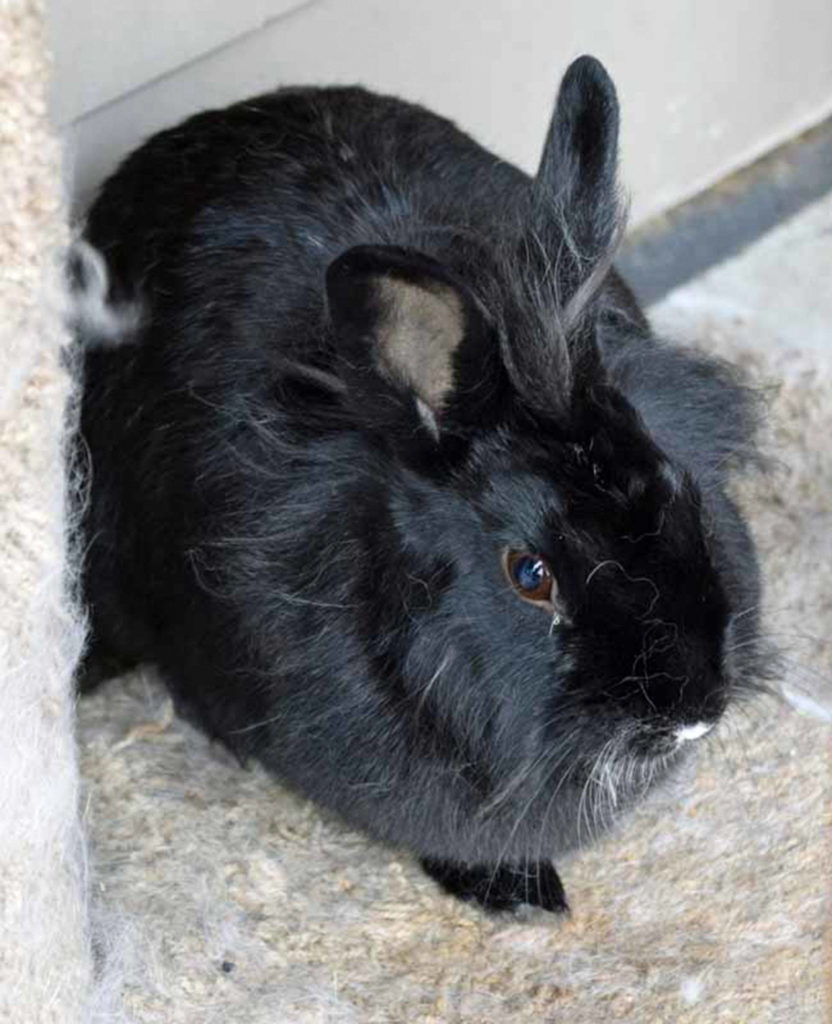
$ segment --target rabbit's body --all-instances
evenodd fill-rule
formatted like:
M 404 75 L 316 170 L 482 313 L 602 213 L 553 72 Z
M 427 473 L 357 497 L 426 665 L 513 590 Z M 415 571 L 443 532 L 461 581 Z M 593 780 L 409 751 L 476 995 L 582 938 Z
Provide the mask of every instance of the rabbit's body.
M 487 152 L 448 122 L 419 108 L 356 89 L 291 89 L 196 118 L 147 142 L 109 180 L 89 214 L 86 236 L 107 260 L 110 308 L 141 310 L 120 344 L 88 344 L 81 431 L 93 464 L 84 531 L 88 549 L 84 585 L 94 634 L 89 664 L 155 662 L 177 700 L 207 731 L 375 836 L 407 846 L 453 891 L 502 907 L 525 899 L 558 909 L 564 898 L 548 859 L 583 842 L 629 804 L 685 752 L 681 739 L 711 725 L 755 668 L 757 571 L 748 531 L 723 491 L 729 464 L 751 454 L 753 415 L 749 398 L 727 370 L 655 342 L 629 293 L 606 263 L 616 230 L 614 93 L 598 64 L 584 60 L 564 85 L 540 173 L 535 182 Z M 516 552 L 536 552 L 554 571 L 555 588 L 531 604 L 530 567 Z

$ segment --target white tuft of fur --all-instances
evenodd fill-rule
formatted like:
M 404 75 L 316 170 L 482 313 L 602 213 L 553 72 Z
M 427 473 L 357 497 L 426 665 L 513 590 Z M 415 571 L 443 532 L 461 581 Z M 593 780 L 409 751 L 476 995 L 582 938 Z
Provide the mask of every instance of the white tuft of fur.
M 79 237 L 73 244 L 70 251 L 70 259 L 77 264 L 80 280 L 71 290 L 67 315 L 67 321 L 87 344 L 119 345 L 134 338 L 142 320 L 142 311 L 139 302 L 115 302 L 109 297 L 110 283 L 106 262 L 102 254 L 85 240 Z
M 423 424 L 435 440 L 439 441 L 440 433 L 438 423 L 434 411 L 422 399 L 417 396 L 415 400 L 418 413 Z
M 683 743 L 693 741 L 702 737 L 711 731 L 714 724 L 701 721 L 678 728 L 675 732 L 675 737 L 679 746 Z

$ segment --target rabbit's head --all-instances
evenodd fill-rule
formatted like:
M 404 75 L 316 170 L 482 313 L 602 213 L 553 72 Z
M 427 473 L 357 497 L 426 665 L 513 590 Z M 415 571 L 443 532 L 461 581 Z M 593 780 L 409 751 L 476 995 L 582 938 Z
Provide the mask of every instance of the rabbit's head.
M 716 723 L 736 689 L 754 671 L 758 582 L 748 531 L 722 489 L 731 449 L 750 442 L 749 398 L 729 372 L 693 357 L 667 354 L 610 268 L 623 218 L 616 187 L 618 109 L 613 85 L 598 62 L 583 57 L 566 72 L 538 173 L 521 203 L 494 214 L 502 229 L 499 247 L 464 238 L 428 254 L 408 247 L 364 246 L 348 250 L 330 265 L 327 277 L 329 319 L 342 360 L 343 395 L 373 447 L 376 485 L 365 484 L 338 528 L 352 517 L 363 547 L 348 578 L 337 584 L 358 612 L 358 631 L 379 686 L 395 705 L 414 749 L 464 775 L 482 813 L 516 821 L 518 801 L 529 808 L 517 842 L 547 814 L 565 846 L 574 841 L 577 805 L 592 779 L 605 778 L 608 810 L 626 803 Z M 646 376 L 656 383 L 640 394 Z

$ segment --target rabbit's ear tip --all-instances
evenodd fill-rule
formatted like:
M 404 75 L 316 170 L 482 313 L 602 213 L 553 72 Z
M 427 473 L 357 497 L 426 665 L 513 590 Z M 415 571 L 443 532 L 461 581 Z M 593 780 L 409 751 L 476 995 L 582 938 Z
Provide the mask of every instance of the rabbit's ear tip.
M 608 192 L 614 188 L 618 149 L 619 108 L 615 86 L 602 63 L 592 56 L 582 56 L 572 62 L 563 77 L 537 175 L 538 186 L 545 191 L 571 200 L 594 190 Z
M 612 80 L 604 64 L 597 58 L 590 54 L 584 54 L 572 60 L 564 76 L 564 82 L 571 77 L 589 78 L 612 85 Z

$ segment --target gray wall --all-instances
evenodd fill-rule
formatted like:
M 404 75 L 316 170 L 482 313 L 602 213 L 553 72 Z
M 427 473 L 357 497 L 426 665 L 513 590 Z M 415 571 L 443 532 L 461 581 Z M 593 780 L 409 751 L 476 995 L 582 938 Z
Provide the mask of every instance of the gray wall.
M 559 77 L 570 58 L 591 51 L 605 62 L 619 86 L 623 110 L 623 179 L 631 194 L 634 222 L 663 211 L 832 112 L 832 0 L 419 0 L 121 0 L 98 5 L 71 0 L 48 0 L 55 65 L 53 116 L 64 129 L 73 171 L 70 189 L 82 198 L 130 147 L 153 131 L 193 111 L 291 82 L 360 82 L 422 102 L 451 117 L 500 154 L 529 170 L 534 169 Z

